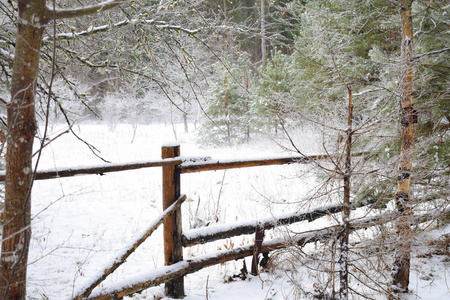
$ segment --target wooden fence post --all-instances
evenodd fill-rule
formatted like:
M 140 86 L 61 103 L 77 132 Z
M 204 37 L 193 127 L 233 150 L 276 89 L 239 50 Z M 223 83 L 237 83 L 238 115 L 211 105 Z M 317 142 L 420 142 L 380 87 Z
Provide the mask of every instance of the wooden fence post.
M 254 252 L 252 262 L 251 272 L 250 274 L 255 276 L 259 274 L 258 270 L 259 256 L 259 255 L 262 251 L 262 243 L 264 239 L 265 234 L 264 231 L 264 225 L 260 222 L 258 222 L 255 228 L 255 241 Z
M 170 265 L 183 260 L 183 250 L 181 240 L 182 223 L 181 216 L 181 206 L 169 217 L 165 220 L 163 228 L 164 230 L 164 247 L 165 265 Z M 175 165 L 171 166 L 162 166 L 162 178 L 163 210 L 165 210 L 177 200 L 180 196 L 180 170 L 178 166 Z M 169 280 L 165 285 L 165 292 L 167 296 L 174 298 L 184 298 L 184 277 L 181 277 Z M 163 159 L 176 157 L 180 155 L 180 144 L 162 145 L 162 157 Z

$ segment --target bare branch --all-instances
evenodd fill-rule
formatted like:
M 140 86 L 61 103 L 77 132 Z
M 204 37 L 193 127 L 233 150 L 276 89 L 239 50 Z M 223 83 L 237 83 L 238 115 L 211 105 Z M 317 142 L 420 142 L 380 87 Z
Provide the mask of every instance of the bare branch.
M 0 55 L 4 57 L 9 61 L 13 61 L 14 59 L 14 54 L 7 51 L 1 48 L 0 49 Z
M 118 6 L 125 3 L 129 2 L 125 0 L 110 0 L 91 6 L 83 7 L 72 9 L 55 9 L 54 12 L 52 7 L 47 7 L 49 15 L 53 17 L 54 15 L 54 19 L 61 19 L 74 18 L 83 16 L 92 15 L 99 13 L 103 11 L 109 10 Z
M 192 30 L 179 26 L 167 24 L 167 23 L 163 21 L 158 21 L 154 19 L 142 19 L 137 18 L 129 20 L 123 20 L 114 24 L 107 24 L 95 27 L 90 27 L 86 30 L 78 32 L 62 33 L 56 35 L 55 37 L 51 36 L 43 38 L 43 44 L 53 40 L 71 40 L 81 36 L 87 36 L 102 32 L 106 32 L 113 28 L 118 28 L 126 26 L 130 24 L 150 25 L 154 25 L 156 28 L 161 29 L 175 30 L 183 32 L 187 34 L 192 35 L 197 33 L 201 30 L 199 29 Z
M 420 54 L 416 55 L 412 60 L 416 60 L 421 58 L 425 56 L 433 55 L 442 53 L 448 51 L 450 51 L 450 47 L 449 47 L 442 49 L 433 51 Z

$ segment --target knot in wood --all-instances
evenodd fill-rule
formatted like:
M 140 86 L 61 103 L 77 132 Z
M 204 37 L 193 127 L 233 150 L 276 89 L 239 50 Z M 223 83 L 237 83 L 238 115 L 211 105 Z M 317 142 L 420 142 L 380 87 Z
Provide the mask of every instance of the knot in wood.
M 396 204 L 400 213 L 403 213 L 405 210 L 405 203 L 408 202 L 409 202 L 409 194 L 403 191 L 400 191 L 395 194 Z
M 400 121 L 402 128 L 404 128 L 408 126 L 410 124 L 414 124 L 418 122 L 418 113 L 414 108 L 413 106 L 407 106 L 402 109 L 400 117 Z
M 410 178 L 411 174 L 411 170 L 410 170 L 407 168 L 401 167 L 400 169 L 399 167 L 397 178 L 399 180 L 404 180 Z

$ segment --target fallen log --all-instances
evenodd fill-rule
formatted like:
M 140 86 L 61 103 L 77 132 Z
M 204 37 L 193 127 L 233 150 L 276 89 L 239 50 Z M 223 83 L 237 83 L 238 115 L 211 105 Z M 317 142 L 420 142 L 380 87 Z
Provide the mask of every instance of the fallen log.
M 122 250 L 122 253 L 117 256 L 111 263 L 110 265 L 105 268 L 102 274 L 98 276 L 85 288 L 74 297 L 74 299 L 79 300 L 87 298 L 91 293 L 97 285 L 98 286 L 109 275 L 116 270 L 119 266 L 123 264 L 130 255 L 161 225 L 167 217 L 169 217 L 174 211 L 178 209 L 185 200 L 187 195 L 181 195 L 174 203 L 161 214 L 159 218 L 155 219 L 148 229 L 130 246 Z

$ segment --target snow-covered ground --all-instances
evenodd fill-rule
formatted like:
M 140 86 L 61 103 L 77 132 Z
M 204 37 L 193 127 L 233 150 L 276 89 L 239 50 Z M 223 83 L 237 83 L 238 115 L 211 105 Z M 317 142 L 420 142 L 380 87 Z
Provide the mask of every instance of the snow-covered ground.
M 106 266 L 109 262 L 162 212 L 161 193 L 161 168 L 150 168 L 141 170 L 110 173 L 103 176 L 92 175 L 39 181 L 35 182 L 32 197 L 32 226 L 33 236 L 29 260 L 28 281 L 28 299 L 69 299 Z M 182 193 L 189 197 L 183 205 L 183 226 L 185 230 L 204 226 L 266 217 L 302 208 L 298 201 L 318 179 L 306 172 L 310 166 L 300 165 L 286 165 L 189 174 L 182 175 Z M 186 300 L 277 299 L 297 299 L 292 283 L 284 270 L 278 270 L 242 281 L 238 279 L 225 283 L 242 268 L 242 260 L 207 268 L 185 277 Z M 136 136 L 132 144 L 133 130 L 131 125 L 117 125 L 112 132 L 107 126 L 95 124 L 83 124 L 74 127 L 74 131 L 101 151 L 100 156 L 113 163 L 160 159 L 161 145 L 175 138 L 171 125 L 142 125 L 137 128 Z M 410 299 L 450 299 L 450 278 L 449 263 L 440 258 L 414 260 Z M 102 163 L 86 146 L 72 135 L 66 134 L 45 148 L 38 170 L 59 167 L 98 165 Z M 115 272 L 97 289 L 102 289 L 163 265 L 162 232 L 160 228 Z M 180 125 L 177 130 L 182 156 L 211 156 L 215 158 L 235 158 L 281 156 L 288 154 L 269 141 L 221 149 L 201 149 L 194 143 L 192 135 L 184 134 Z M 252 236 L 245 236 L 232 240 L 228 239 L 186 249 L 183 256 L 192 257 L 231 247 L 252 243 Z M 158 286 L 135 295 L 133 299 L 164 299 L 164 286 Z M 307 153 L 318 152 L 320 141 L 315 142 L 313 134 L 306 134 L 300 146 Z M 303 275 L 301 284 L 312 287 L 314 283 L 313 279 Z M 66 127 L 52 127 L 52 134 L 56 135 Z M 267 238 L 276 235 L 276 231 L 266 233 Z M 250 268 L 250 258 L 246 264 Z

